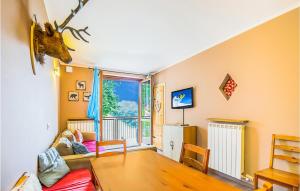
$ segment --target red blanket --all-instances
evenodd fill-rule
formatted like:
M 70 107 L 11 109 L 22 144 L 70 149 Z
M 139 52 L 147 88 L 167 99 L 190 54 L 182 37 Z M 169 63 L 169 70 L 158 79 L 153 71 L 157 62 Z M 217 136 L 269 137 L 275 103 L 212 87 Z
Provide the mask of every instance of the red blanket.
M 90 171 L 87 169 L 77 169 L 79 170 L 74 170 L 70 172 L 60 180 L 51 187 L 49 188 L 43 186 L 43 191 L 89 191 L 94 191 L 96 190 L 94 185 L 92 182 L 92 177 Z

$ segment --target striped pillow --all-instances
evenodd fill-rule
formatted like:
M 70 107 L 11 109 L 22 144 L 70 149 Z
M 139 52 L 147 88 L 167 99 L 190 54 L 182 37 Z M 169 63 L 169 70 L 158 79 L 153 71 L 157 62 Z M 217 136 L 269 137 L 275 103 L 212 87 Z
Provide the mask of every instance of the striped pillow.
M 57 166 L 57 162 L 56 162 L 60 157 L 59 153 L 57 151 L 54 147 L 52 147 L 45 152 L 38 155 L 39 167 L 39 171 L 42 172 L 51 168 L 55 168 Z
M 41 154 L 39 154 L 39 172 L 38 177 L 42 184 L 48 187 L 50 187 L 67 174 L 70 170 L 64 160 L 59 154 L 56 149 L 52 147 L 45 152 Z

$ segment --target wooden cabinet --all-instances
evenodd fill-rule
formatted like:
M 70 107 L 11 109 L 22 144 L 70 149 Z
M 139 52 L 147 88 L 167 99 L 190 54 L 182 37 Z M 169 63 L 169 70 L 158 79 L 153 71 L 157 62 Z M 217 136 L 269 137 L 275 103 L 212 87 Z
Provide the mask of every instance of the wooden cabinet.
M 162 154 L 167 157 L 172 159 L 176 161 L 179 161 L 181 151 L 182 143 L 186 143 L 195 144 L 196 146 L 197 138 L 197 130 L 196 126 L 190 126 L 170 125 L 164 125 L 163 128 L 163 150 Z

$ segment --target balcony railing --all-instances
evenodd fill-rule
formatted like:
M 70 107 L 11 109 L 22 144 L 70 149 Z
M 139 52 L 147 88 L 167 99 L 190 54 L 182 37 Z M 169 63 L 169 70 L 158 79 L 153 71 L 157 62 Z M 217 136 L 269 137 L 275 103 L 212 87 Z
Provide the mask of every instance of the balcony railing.
M 139 138 L 138 117 L 104 117 L 103 120 L 103 140 L 105 140 L 126 139 L 128 145 L 137 145 L 139 142 Z M 150 117 L 146 116 L 148 117 L 142 117 L 141 121 L 142 129 L 142 143 L 147 144 L 151 144 L 151 132 Z

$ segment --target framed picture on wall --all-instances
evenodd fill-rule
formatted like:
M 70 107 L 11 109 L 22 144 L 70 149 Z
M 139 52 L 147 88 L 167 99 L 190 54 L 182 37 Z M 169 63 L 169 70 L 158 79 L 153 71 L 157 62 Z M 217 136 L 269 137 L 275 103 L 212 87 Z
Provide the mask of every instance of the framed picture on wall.
M 68 100 L 71 101 L 79 101 L 79 93 L 74 91 L 70 91 L 69 93 L 68 91 Z
M 86 90 L 86 81 L 82 81 L 78 80 L 76 82 L 76 90 Z
M 89 102 L 90 100 L 91 92 L 83 92 L 83 101 L 85 102 Z

